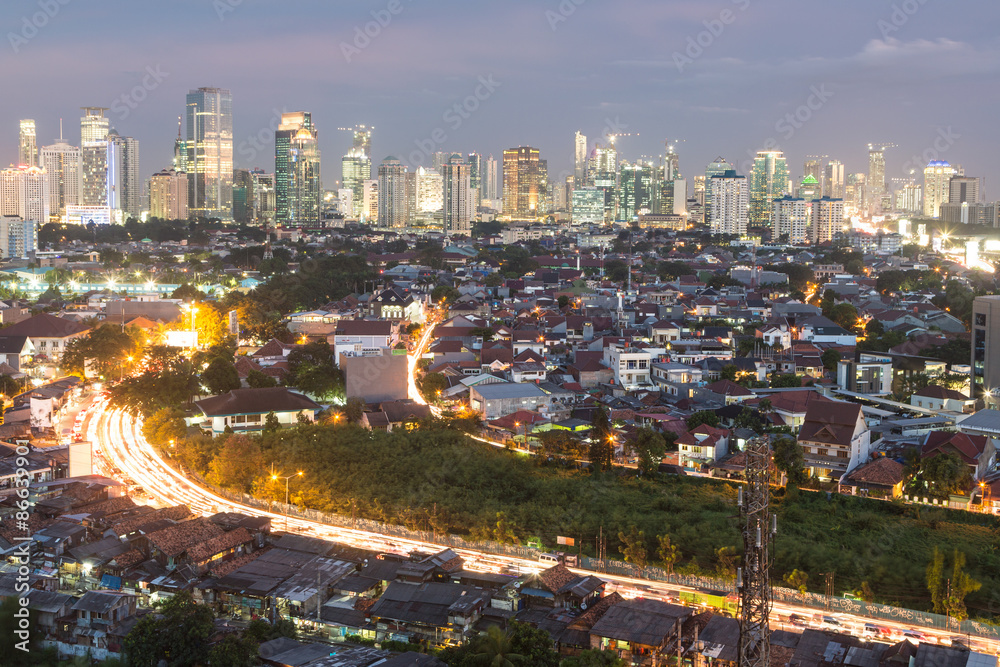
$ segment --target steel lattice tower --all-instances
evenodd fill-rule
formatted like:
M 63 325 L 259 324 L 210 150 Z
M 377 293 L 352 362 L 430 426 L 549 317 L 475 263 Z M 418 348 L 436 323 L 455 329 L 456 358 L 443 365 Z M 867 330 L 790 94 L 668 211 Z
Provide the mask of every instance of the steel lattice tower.
M 777 528 L 771 524 L 769 513 L 769 501 L 770 447 L 767 439 L 758 437 L 749 441 L 746 448 L 745 489 L 740 489 L 740 515 L 744 548 L 743 565 L 739 573 L 737 584 L 740 594 L 740 626 L 739 667 L 769 667 L 769 614 L 771 610 L 771 594 L 769 548 L 771 533 Z

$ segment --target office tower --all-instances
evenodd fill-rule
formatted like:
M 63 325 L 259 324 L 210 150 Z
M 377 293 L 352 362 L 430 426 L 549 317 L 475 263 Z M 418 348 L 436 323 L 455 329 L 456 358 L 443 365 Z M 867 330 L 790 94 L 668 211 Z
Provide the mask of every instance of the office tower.
M 103 113 L 109 109 L 98 107 L 82 107 L 85 113 L 81 120 L 81 148 L 84 143 L 98 141 L 106 140 L 110 130 L 109 120 Z
M 457 154 L 453 154 L 443 166 L 442 180 L 443 186 L 443 229 L 447 234 L 469 236 L 471 229 L 470 201 L 473 195 L 470 189 L 470 166 Z
M 188 216 L 188 182 L 187 175 L 183 172 L 179 172 L 171 168 L 162 170 L 151 177 L 149 184 L 149 198 L 150 202 L 149 213 L 151 217 L 167 220 L 186 220 Z M 244 219 L 237 222 L 246 223 Z
M 805 242 L 812 215 L 813 201 L 802 198 L 797 198 L 786 196 L 772 201 L 773 238 L 781 243 L 798 244 Z
M 18 217 L 0 215 L 0 258 L 6 259 L 11 258 L 28 258 L 38 249 L 37 238 L 38 223 L 33 220 L 24 220 Z
M 322 194 L 320 163 L 320 150 L 318 144 L 318 131 L 311 118 L 311 112 L 282 113 L 279 127 L 275 134 L 275 190 L 276 206 L 275 219 L 278 224 L 315 224 L 320 221 L 322 214 L 321 206 Z
M 251 169 L 250 174 L 252 189 L 248 201 L 250 205 L 251 222 L 267 227 L 272 227 L 276 216 L 276 191 L 274 174 L 268 173 L 261 169 Z
M 745 236 L 747 231 L 749 211 L 749 185 L 745 176 L 739 175 L 733 170 L 728 170 L 722 174 L 711 177 L 711 186 L 706 190 L 711 192 L 712 199 L 711 204 L 712 217 L 709 222 L 712 234 L 724 234 Z
M 224 220 L 232 220 L 233 134 L 232 99 L 230 90 L 210 87 L 203 87 L 189 92 L 186 97 L 186 125 L 187 129 L 186 170 L 189 180 L 189 211 L 193 217 L 217 218 Z
M 377 179 L 368 179 L 363 182 L 363 188 L 364 208 L 362 214 L 362 222 L 371 223 L 376 221 L 378 216 L 379 196 L 378 183 Z
M 842 232 L 844 228 L 845 208 L 843 199 L 824 197 L 812 202 L 811 241 L 816 244 L 832 241 L 838 233 Z
M 417 207 L 417 172 L 404 171 L 404 192 L 406 219 L 407 224 L 413 222 L 416 218 L 418 212 Z
M 706 167 L 704 181 L 705 186 L 704 193 L 704 201 L 705 221 L 710 223 L 712 218 L 711 206 L 712 198 L 711 185 L 712 187 L 712 177 L 722 175 L 734 169 L 733 165 L 726 161 L 723 157 L 719 156 L 711 163 Z
M 675 147 L 667 139 L 665 144 L 664 170 L 663 177 L 663 181 L 672 181 L 680 179 L 681 175 L 679 167 L 679 156 L 675 151 Z
M 825 155 L 816 156 L 816 155 L 808 156 L 804 164 L 803 177 L 811 176 L 816 180 L 819 185 L 818 190 L 818 198 L 825 194 L 824 162 L 829 157 Z
M 832 198 L 844 198 L 845 174 L 845 166 L 840 162 L 835 160 L 830 162 L 825 166 L 823 181 L 823 187 L 822 191 L 824 196 L 828 196 Z
M 658 205 L 653 211 L 654 213 L 665 214 L 685 215 L 687 212 L 687 183 L 685 179 L 679 179 L 671 181 L 666 181 L 659 184 L 660 195 Z
M 704 206 L 705 202 L 706 180 L 705 175 L 696 175 L 693 180 L 693 191 L 690 196 L 694 198 L 699 205 Z
M 406 183 L 407 177 L 407 168 L 396 158 L 390 155 L 379 165 L 377 174 L 379 197 L 377 224 L 379 228 L 402 228 L 407 225 L 408 219 Z
M 979 179 L 974 177 L 960 176 L 954 176 L 950 179 L 949 186 L 949 193 L 948 202 L 955 204 L 968 203 L 970 204 L 979 203 Z
M 896 196 L 896 209 L 899 211 L 912 214 L 920 214 L 922 211 L 922 185 L 912 182 L 904 184 L 902 188 L 897 191 Z
M 530 220 L 539 216 L 545 203 L 547 184 L 543 178 L 543 172 L 538 149 L 527 147 L 505 149 L 503 159 L 503 194 L 504 204 L 503 213 L 507 218 Z
M 579 131 L 575 132 L 574 147 L 574 184 L 579 187 L 585 183 L 587 178 L 587 137 Z
M 950 189 L 950 182 L 955 173 L 955 169 L 948 163 L 944 161 L 931 161 L 924 170 L 923 206 L 923 217 L 936 218 L 940 215 L 940 205 L 949 201 Z
M 618 197 L 619 193 L 618 186 L 618 159 L 617 152 L 613 144 L 603 147 L 598 143 L 590 154 L 587 173 L 588 184 L 599 188 L 605 193 L 605 221 L 611 221 L 617 219 L 617 214 L 619 202 Z
M 108 135 L 105 139 L 84 142 L 81 148 L 82 173 L 79 205 L 90 207 L 102 207 L 112 211 L 121 210 L 123 142 L 116 141 L 117 135 Z
M 482 156 L 477 153 L 469 153 L 467 159 L 470 169 L 470 191 L 474 199 L 474 207 L 470 212 L 474 217 L 477 212 L 482 200 L 482 190 L 483 160 Z
M 371 155 L 371 138 L 374 127 L 369 127 L 365 125 L 357 125 L 351 129 L 353 133 L 352 149 L 357 152 L 368 157 L 370 161 Z
M 431 166 L 430 168 L 439 173 L 443 173 L 443 168 L 445 164 L 450 158 L 452 154 L 444 151 L 437 151 L 431 154 Z
M 125 218 L 139 218 L 142 211 L 143 196 L 142 190 L 143 184 L 139 174 L 139 141 L 131 137 L 122 137 L 113 132 L 108 139 L 115 144 L 120 156 L 120 173 L 116 184 L 119 190 L 118 195 L 118 207 L 123 211 Z
M 443 182 L 441 174 L 433 170 L 421 167 L 416 170 L 415 189 L 416 209 L 421 218 L 431 217 L 442 210 L 443 204 Z
M 67 205 L 78 205 L 79 201 L 82 175 L 82 161 L 80 148 L 72 146 L 61 140 L 55 144 L 42 147 L 40 154 L 41 165 L 49 176 L 50 208 L 51 215 L 64 214 Z
M 820 185 L 815 176 L 811 174 L 806 174 L 799 185 L 797 194 L 798 198 L 809 200 L 817 199 L 821 197 L 820 190 Z
M 551 209 L 551 205 L 552 197 L 550 183 L 548 177 L 548 171 L 547 160 L 539 159 L 538 164 L 539 199 L 537 209 L 539 215 L 547 214 Z
M 856 211 L 862 208 L 866 199 L 866 173 L 855 173 L 847 175 L 844 190 L 844 195 L 845 205 L 850 207 Z
M 0 215 L 17 217 L 23 220 L 31 220 L 41 225 L 48 223 L 50 211 L 49 176 L 44 170 L 38 167 L 19 166 L 0 170 Z
M 600 224 L 604 222 L 605 191 L 595 186 L 575 187 L 572 193 L 572 222 L 579 224 Z
M 619 211 L 621 219 L 627 221 L 633 221 L 641 213 L 649 213 L 651 208 L 653 181 L 653 171 L 651 166 L 640 163 L 633 164 L 623 164 L 620 173 L 621 190 Z
M 771 150 L 769 151 L 758 151 L 754 160 L 753 169 L 750 178 L 750 200 L 749 225 L 761 227 L 769 227 L 772 209 L 771 202 L 786 193 L 788 186 L 788 175 L 785 157 L 781 151 Z
M 39 166 L 37 150 L 35 120 L 24 119 L 20 121 L 19 146 L 19 160 L 18 164 L 29 167 L 35 166 Z
M 251 214 L 252 180 L 249 169 L 238 168 L 233 171 L 233 203 L 232 207 L 234 224 L 247 225 L 251 223 Z M 150 189 L 150 207 L 152 216 L 152 190 L 153 184 L 151 178 Z M 166 173 L 167 169 L 160 173 Z
M 482 199 L 489 200 L 494 203 L 501 198 L 499 194 L 498 162 L 491 153 L 485 160 L 484 165 L 484 176 L 482 182 L 483 194 Z
M 1000 341 L 1000 295 L 977 296 L 973 302 L 972 325 L 971 370 L 972 398 L 985 398 L 992 402 L 994 408 L 1000 394 Z
M 885 146 L 869 144 L 869 169 L 866 183 L 867 207 L 870 212 L 879 213 L 883 210 L 883 198 L 887 193 L 887 186 L 885 172 Z
M 342 159 L 342 186 L 352 191 L 352 210 L 349 214 L 355 218 L 359 218 L 363 215 L 364 203 L 364 181 L 371 179 L 371 158 L 358 147 L 352 147 L 348 153 Z

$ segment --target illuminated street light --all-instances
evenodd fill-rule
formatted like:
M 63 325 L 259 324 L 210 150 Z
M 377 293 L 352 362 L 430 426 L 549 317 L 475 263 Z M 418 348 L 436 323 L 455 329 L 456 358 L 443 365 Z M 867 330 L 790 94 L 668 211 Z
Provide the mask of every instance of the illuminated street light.
M 295 475 L 283 476 L 275 474 L 270 475 L 273 481 L 280 479 L 285 479 L 285 510 L 284 514 L 285 520 L 285 527 L 286 533 L 288 526 L 288 514 L 287 514 L 289 502 L 289 481 L 291 478 L 303 476 L 304 472 L 300 471 Z

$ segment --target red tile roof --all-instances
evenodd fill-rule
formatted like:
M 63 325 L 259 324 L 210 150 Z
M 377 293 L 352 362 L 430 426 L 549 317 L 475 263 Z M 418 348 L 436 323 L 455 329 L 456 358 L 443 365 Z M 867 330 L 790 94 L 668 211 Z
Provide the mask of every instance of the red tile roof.
M 921 458 L 927 458 L 942 454 L 946 454 L 952 451 L 957 452 L 964 462 L 969 465 L 976 465 L 985 450 L 988 443 L 988 437 L 955 432 L 939 431 L 932 431 L 927 434 L 921 449 Z

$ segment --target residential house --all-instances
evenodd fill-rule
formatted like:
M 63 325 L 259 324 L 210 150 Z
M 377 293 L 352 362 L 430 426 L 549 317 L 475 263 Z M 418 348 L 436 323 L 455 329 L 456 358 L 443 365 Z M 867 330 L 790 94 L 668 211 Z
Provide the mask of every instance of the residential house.
M 871 454 L 870 434 L 860 405 L 837 401 L 814 401 L 809 403 L 804 421 L 799 431 L 798 440 L 802 448 L 805 467 L 809 475 L 823 479 L 840 480 L 844 475 L 869 459 Z
M 996 449 L 994 439 L 988 436 L 946 431 L 930 431 L 925 437 L 920 450 L 921 458 L 925 459 L 944 454 L 956 454 L 970 469 L 971 476 L 975 480 L 983 479 L 992 468 L 996 459 Z
M 19 336 L 6 336 L 0 337 L 0 362 L 9 366 L 16 372 L 20 373 L 25 365 L 31 362 L 36 352 L 35 348 L 29 337 L 25 335 Z
M 55 642 L 60 655 L 85 656 L 101 661 L 121 657 L 121 642 L 127 632 L 124 625 L 136 615 L 136 597 L 130 593 L 103 590 L 101 591 L 88 591 L 71 607 L 74 617 L 71 622 L 63 624 Z
M 872 461 L 858 467 L 849 473 L 841 484 L 842 488 L 850 488 L 852 494 L 884 498 L 897 498 L 901 496 L 904 478 L 903 471 L 904 465 L 891 458 L 884 456 L 880 456 Z
M 270 387 L 268 388 L 245 388 L 233 390 L 225 394 L 211 397 L 195 402 L 195 406 L 201 411 L 202 417 L 199 421 L 196 417 L 192 423 L 210 420 L 211 432 L 215 434 L 222 434 L 228 426 L 233 432 L 256 431 L 263 430 L 267 415 L 273 411 L 280 425 L 293 425 L 297 423 L 300 417 L 314 422 L 316 413 L 322 407 L 307 396 L 291 391 L 284 387 Z
M 522 597 L 530 607 L 580 609 L 586 610 L 602 597 L 606 582 L 592 575 L 579 575 L 572 572 L 564 564 L 560 563 L 535 575 L 527 577 L 520 591 Z
M 676 441 L 678 447 L 679 465 L 687 468 L 700 469 L 704 466 L 716 462 L 727 454 L 729 450 L 730 430 L 714 427 L 703 424 L 680 436 Z
M 387 320 L 340 320 L 335 331 L 333 343 L 334 358 L 339 361 L 341 354 L 345 352 L 363 352 L 369 350 L 378 350 L 394 347 L 398 341 L 399 329 L 398 322 Z
M 976 400 L 970 398 L 961 392 L 945 388 L 939 385 L 929 385 L 911 394 L 910 404 L 914 406 L 939 411 L 946 411 L 970 414 L 975 413 Z
M 856 335 L 848 331 L 825 316 L 820 315 L 808 318 L 800 322 L 798 340 L 816 343 L 828 343 L 841 346 L 852 347 L 856 346 L 857 340 Z
M 692 609 L 652 599 L 636 598 L 611 606 L 590 630 L 591 648 L 597 650 L 612 650 L 629 664 L 644 664 L 661 652 L 677 637 L 679 628 L 692 614 Z
M 423 322 L 424 316 L 423 303 L 413 298 L 413 294 L 408 290 L 394 286 L 387 289 L 374 293 L 368 303 L 369 315 L 375 318 L 396 321 L 405 321 L 413 323 Z
M 650 368 L 652 361 L 652 355 L 648 350 L 631 347 L 627 342 L 623 345 L 612 344 L 604 349 L 604 362 L 611 370 L 616 384 L 630 391 L 642 387 L 650 387 Z
M 862 354 L 860 361 L 848 360 L 839 360 L 837 371 L 837 381 L 840 389 L 847 391 L 870 395 L 886 395 L 892 393 L 893 374 L 891 357 L 866 354 Z
M 381 639 L 404 637 L 437 643 L 449 641 L 459 643 L 478 633 L 474 628 L 491 600 L 489 592 L 476 587 L 440 582 L 428 582 L 417 585 L 393 581 L 367 614 L 376 625 L 377 637 Z
M 536 384 L 499 383 L 479 384 L 469 388 L 469 395 L 470 407 L 475 411 L 481 413 L 486 421 L 491 421 L 522 409 L 527 410 L 536 410 L 548 402 L 546 393 Z
M 52 315 L 48 313 L 41 313 L 11 325 L 0 330 L 0 340 L 7 338 L 18 338 L 26 335 L 30 340 L 35 350 L 36 359 L 40 357 L 52 362 L 58 362 L 64 350 L 70 341 L 85 336 L 90 328 L 81 323 Z

